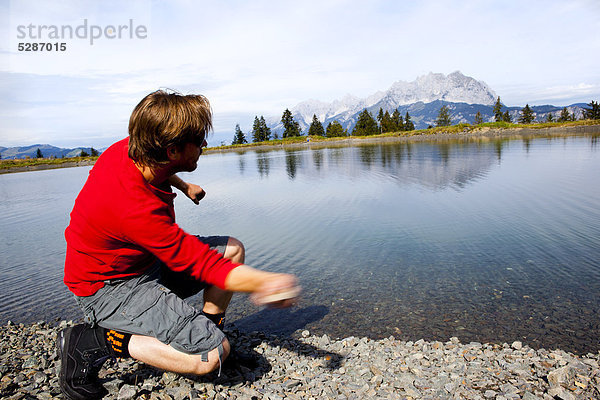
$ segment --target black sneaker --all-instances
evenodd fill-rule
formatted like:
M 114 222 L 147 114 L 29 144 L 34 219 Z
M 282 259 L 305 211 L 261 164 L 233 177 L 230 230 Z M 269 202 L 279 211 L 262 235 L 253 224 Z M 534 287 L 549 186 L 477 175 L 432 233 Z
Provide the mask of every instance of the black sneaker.
M 98 382 L 98 373 L 104 362 L 112 355 L 106 344 L 101 331 L 82 324 L 64 329 L 59 332 L 57 340 L 58 354 L 61 360 L 61 367 L 59 375 L 59 382 L 62 393 L 69 399 L 75 400 L 98 399 L 104 396 L 108 391 Z

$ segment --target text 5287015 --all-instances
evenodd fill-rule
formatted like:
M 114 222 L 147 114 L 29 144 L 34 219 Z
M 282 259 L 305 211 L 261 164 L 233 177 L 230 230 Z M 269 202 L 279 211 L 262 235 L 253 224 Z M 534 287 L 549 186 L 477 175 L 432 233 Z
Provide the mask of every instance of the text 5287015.
M 63 42 L 64 43 L 54 42 L 56 43 L 46 42 L 19 42 L 18 45 L 18 51 L 23 52 L 21 51 L 28 52 L 50 52 L 54 51 L 59 52 L 64 52 L 67 48 L 67 44 Z

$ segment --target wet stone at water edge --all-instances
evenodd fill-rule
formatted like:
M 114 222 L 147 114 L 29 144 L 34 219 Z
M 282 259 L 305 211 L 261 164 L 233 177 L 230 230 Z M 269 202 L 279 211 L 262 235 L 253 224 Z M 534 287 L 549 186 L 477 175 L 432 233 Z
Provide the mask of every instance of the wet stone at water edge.
M 518 341 L 508 344 L 461 343 L 454 337 L 445 342 L 420 340 L 415 342 L 398 341 L 392 337 L 380 340 L 352 337 L 336 340 L 325 335 L 316 336 L 305 330 L 291 338 L 228 330 L 228 336 L 238 352 L 257 357 L 258 367 L 251 369 L 240 365 L 223 369 L 219 377 L 216 372 L 204 377 L 189 377 L 161 371 L 130 359 L 106 362 L 98 376 L 109 393 L 107 399 L 357 399 L 528 399 L 600 399 L 600 353 L 581 356 L 559 350 L 533 349 Z M 26 325 L 9 323 L 0 328 L 0 397 L 10 399 L 48 399 L 60 397 L 57 372 L 60 366 L 55 345 L 58 330 L 74 323 L 63 321 L 57 326 L 42 322 Z

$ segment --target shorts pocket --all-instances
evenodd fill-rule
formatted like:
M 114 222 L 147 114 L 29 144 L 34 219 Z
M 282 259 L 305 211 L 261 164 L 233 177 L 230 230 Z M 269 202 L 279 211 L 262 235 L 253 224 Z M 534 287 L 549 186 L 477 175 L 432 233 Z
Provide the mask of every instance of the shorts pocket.
M 158 303 L 162 297 L 166 296 L 168 292 L 168 289 L 163 287 L 153 287 L 152 290 L 145 290 L 143 295 L 131 296 L 122 308 L 121 312 L 124 317 L 133 322 L 139 318 Z
M 87 302 L 80 297 L 76 296 L 75 297 L 77 302 L 84 315 L 84 322 L 92 326 L 95 326 L 97 322 L 96 319 L 95 313 L 93 308 L 87 304 Z

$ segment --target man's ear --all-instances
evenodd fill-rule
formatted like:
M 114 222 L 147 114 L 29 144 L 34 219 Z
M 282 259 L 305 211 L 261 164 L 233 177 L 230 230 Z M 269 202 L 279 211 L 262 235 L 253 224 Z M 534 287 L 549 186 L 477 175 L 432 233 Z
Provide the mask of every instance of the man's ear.
M 177 146 L 173 145 L 167 147 L 167 155 L 170 161 L 175 161 L 179 160 L 180 156 L 180 152 Z

